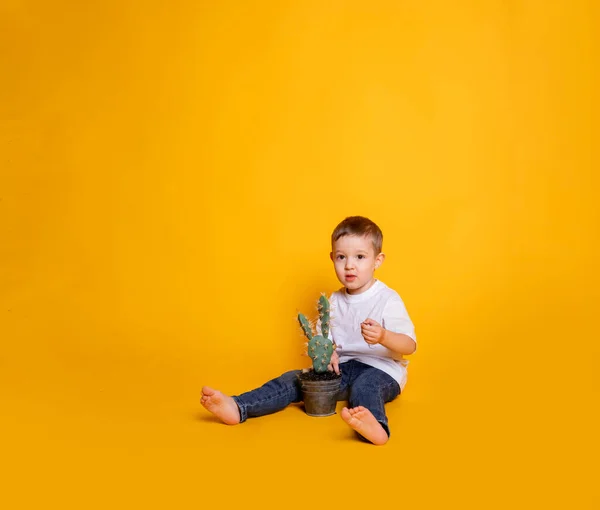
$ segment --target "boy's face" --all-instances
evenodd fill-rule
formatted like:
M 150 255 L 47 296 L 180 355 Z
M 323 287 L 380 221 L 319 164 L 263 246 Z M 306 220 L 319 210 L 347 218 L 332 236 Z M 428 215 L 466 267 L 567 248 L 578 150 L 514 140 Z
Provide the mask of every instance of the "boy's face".
M 345 235 L 334 242 L 330 256 L 334 264 L 336 274 L 338 279 L 344 286 L 349 294 L 359 294 L 366 291 L 375 283 L 374 274 L 375 269 L 382 264 L 385 256 L 382 252 L 376 256 L 372 241 L 370 236 L 365 236 Z

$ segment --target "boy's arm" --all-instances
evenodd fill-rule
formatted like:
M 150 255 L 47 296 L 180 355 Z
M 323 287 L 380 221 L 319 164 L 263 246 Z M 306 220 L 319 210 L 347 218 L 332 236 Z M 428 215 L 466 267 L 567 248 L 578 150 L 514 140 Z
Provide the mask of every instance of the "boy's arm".
M 405 334 L 399 333 L 395 333 L 384 328 L 378 323 L 371 319 L 366 319 L 361 325 L 362 333 L 365 341 L 371 345 L 380 344 L 399 356 L 413 354 L 416 349 L 416 343 L 414 339 Z
M 363 336 L 368 344 L 381 344 L 392 352 L 394 358 L 412 354 L 416 351 L 416 338 L 414 330 L 414 326 L 402 301 L 398 295 L 397 299 L 390 299 L 384 308 L 383 317 L 383 321 L 385 328 L 374 320 L 370 319 L 365 320 L 361 326 Z
M 409 336 L 401 333 L 397 333 L 384 329 L 383 339 L 379 343 L 393 352 L 393 353 L 401 355 L 408 355 L 413 354 L 416 350 L 416 342 Z

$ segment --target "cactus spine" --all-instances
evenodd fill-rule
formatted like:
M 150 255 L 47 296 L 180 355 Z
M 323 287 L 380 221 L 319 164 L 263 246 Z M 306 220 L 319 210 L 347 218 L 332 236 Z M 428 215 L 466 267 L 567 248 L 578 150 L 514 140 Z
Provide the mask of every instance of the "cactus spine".
M 312 329 L 308 320 L 302 313 L 298 313 L 298 320 L 302 329 L 308 340 L 308 354 L 313 362 L 313 369 L 318 373 L 326 372 L 332 356 L 334 349 L 332 341 L 328 338 L 330 326 L 330 306 L 326 296 L 322 295 L 318 302 L 318 309 L 321 325 L 322 335 L 313 335 Z
M 319 315 L 320 315 L 322 335 L 327 339 L 329 335 L 330 317 L 330 307 L 328 299 L 325 295 L 321 295 L 319 299 L 318 306 Z
M 299 313 L 298 316 L 298 320 L 303 331 L 305 335 L 309 340 L 309 341 L 313 338 L 312 330 L 311 326 L 307 318 L 301 313 Z

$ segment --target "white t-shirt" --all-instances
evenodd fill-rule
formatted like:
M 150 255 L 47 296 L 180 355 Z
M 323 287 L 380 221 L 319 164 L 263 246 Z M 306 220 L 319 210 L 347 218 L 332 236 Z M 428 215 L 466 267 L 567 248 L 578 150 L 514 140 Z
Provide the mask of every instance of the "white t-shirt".
M 336 344 L 340 362 L 348 361 L 354 359 L 379 369 L 388 374 L 395 379 L 403 391 L 407 378 L 407 366 L 409 361 L 401 356 L 393 357 L 392 351 L 381 345 L 369 345 L 364 339 L 361 333 L 361 323 L 368 318 L 375 320 L 386 329 L 393 332 L 407 335 L 417 342 L 414 327 L 402 300 L 398 293 L 377 279 L 374 284 L 366 291 L 357 295 L 349 295 L 344 287 L 331 295 L 330 301 L 331 309 L 330 332 L 329 336 Z

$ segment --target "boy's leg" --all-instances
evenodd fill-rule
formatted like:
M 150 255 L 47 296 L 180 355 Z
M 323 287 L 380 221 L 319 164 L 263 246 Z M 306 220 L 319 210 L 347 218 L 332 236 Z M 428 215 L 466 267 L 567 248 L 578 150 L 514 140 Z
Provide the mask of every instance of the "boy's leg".
M 234 425 L 240 423 L 240 414 L 239 409 L 233 398 L 219 391 L 207 386 L 203 386 L 202 391 L 201 404 L 210 412 L 224 423 L 230 425 Z
M 232 397 L 239 409 L 240 417 L 240 424 L 250 417 L 256 417 L 270 414 L 285 408 L 291 403 L 300 402 L 302 399 L 301 391 L 297 377 L 301 370 L 293 370 L 287 372 L 276 378 L 255 389 L 237 396 Z
M 384 372 L 374 367 L 365 366 L 358 376 L 352 382 L 349 392 L 349 413 L 345 413 L 344 419 L 362 436 L 374 443 L 373 438 L 368 436 L 372 435 L 379 442 L 385 442 L 388 438 L 381 438 L 378 431 L 377 422 L 389 439 L 390 433 L 387 417 L 385 411 L 384 404 L 396 398 L 400 393 L 400 388 L 397 382 L 390 376 Z

